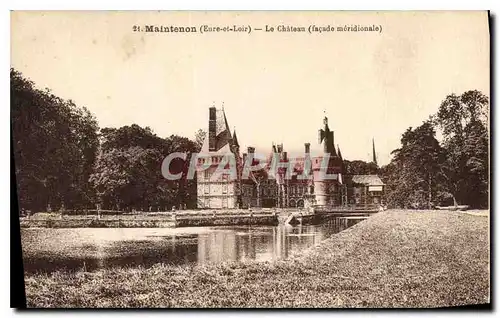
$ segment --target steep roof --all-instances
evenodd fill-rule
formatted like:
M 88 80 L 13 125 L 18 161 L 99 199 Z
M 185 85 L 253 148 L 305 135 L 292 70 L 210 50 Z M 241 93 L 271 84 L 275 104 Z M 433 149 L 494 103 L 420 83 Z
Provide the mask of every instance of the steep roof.
M 210 151 L 209 145 L 209 141 L 210 127 L 206 136 L 204 142 L 202 146 L 201 153 L 206 153 L 223 154 L 232 152 L 231 149 L 231 145 L 233 144 L 233 140 L 224 110 L 222 109 L 215 109 L 215 139 L 216 151 Z
M 331 153 L 333 156 L 337 156 L 334 144 L 334 132 L 329 128 L 328 123 L 328 118 L 324 116 L 323 125 L 324 123 L 324 128 L 319 130 L 319 140 L 318 140 L 325 152 Z
M 377 186 L 384 185 L 384 184 L 378 175 L 353 175 L 352 178 L 352 182 L 371 186 Z
M 233 137 L 233 145 L 237 146 L 238 148 L 239 146 L 239 144 L 236 133 L 236 130 L 234 130 Z

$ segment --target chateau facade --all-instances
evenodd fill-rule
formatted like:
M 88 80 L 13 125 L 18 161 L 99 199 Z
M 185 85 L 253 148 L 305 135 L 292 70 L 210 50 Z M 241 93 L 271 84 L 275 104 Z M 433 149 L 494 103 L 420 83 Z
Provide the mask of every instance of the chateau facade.
M 241 196 L 239 177 L 233 178 L 226 174 L 216 176 L 215 172 L 221 161 L 234 158 L 240 162 L 239 147 L 235 131 L 232 135 L 223 109 L 217 109 L 212 106 L 209 110 L 209 118 L 208 131 L 200 152 L 200 155 L 206 156 L 206 158 L 198 158 L 197 167 L 198 167 L 197 180 L 197 204 L 198 208 L 236 208 L 240 206 Z M 205 167 L 206 164 L 210 165 L 204 170 L 199 167 Z
M 241 154 L 236 132 L 231 133 L 224 110 L 210 107 L 209 111 L 208 132 L 197 160 L 197 207 L 203 209 L 246 208 L 251 207 L 290 207 L 307 208 L 311 206 L 337 207 L 379 205 L 384 203 L 384 185 L 377 175 L 345 175 L 344 163 L 339 146 L 335 147 L 334 132 L 328 127 L 328 118 L 324 118 L 322 127 L 318 132 L 318 151 L 313 154 L 309 143 L 304 143 L 304 157 L 289 158 L 282 144 L 277 145 L 273 144 L 267 158 L 255 158 L 255 148 L 249 146 L 246 153 Z M 237 168 L 230 173 L 216 173 L 218 166 L 227 167 L 231 165 Z M 244 171 L 247 166 L 253 167 L 258 164 L 262 169 L 254 171 Z

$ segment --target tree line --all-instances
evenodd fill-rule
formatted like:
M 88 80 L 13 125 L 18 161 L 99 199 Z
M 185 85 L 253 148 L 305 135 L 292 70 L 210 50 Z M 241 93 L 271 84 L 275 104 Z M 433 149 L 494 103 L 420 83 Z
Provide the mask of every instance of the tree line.
M 418 127 L 414 128 L 410 127 L 402 134 L 400 147 L 392 152 L 393 158 L 389 164 L 380 168 L 379 173 L 387 186 L 386 197 L 389 207 L 411 208 L 409 207 L 430 208 L 441 205 L 468 205 L 472 208 L 487 208 L 489 203 L 489 128 L 488 124 L 489 106 L 488 97 L 476 90 L 471 90 L 460 95 L 450 94 L 441 103 L 436 114 L 432 115 Z M 436 138 L 436 132 L 440 132 L 442 136 L 441 141 Z
M 158 137 L 149 127 L 141 127 L 135 124 L 118 128 L 104 128 L 100 129 L 94 116 L 84 107 L 75 105 L 74 101 L 58 98 L 49 89 L 41 90 L 36 88 L 34 83 L 12 68 L 10 72 L 11 88 L 11 121 L 18 200 L 20 209 L 35 212 L 61 209 L 76 211 L 87 209 L 95 209 L 98 203 L 103 209 L 120 210 L 164 210 L 176 206 L 196 207 L 196 185 L 194 180 L 166 180 L 161 174 L 161 164 L 166 155 L 175 151 L 189 153 L 198 152 L 201 146 L 199 132 L 195 140 L 175 135 L 165 138 Z M 182 160 L 174 160 L 170 168 L 171 172 L 175 173 L 188 170 Z
M 20 208 L 34 212 L 61 209 L 75 210 L 94 209 L 98 203 L 103 209 L 122 210 L 164 210 L 176 206 L 196 207 L 196 181 L 185 178 L 178 180 L 166 180 L 161 174 L 161 164 L 166 155 L 173 152 L 195 153 L 200 150 L 205 134 L 202 130 L 197 131 L 194 140 L 174 134 L 167 138 L 158 137 L 149 127 L 141 127 L 135 124 L 118 128 L 100 128 L 94 116 L 84 107 L 76 105 L 73 101 L 61 99 L 48 90 L 37 89 L 34 83 L 15 70 L 11 68 L 11 118 L 18 200 Z M 390 163 L 379 168 L 376 164 L 357 160 L 352 161 L 344 160 L 345 174 L 379 174 L 386 185 L 386 200 L 389 206 L 403 208 L 458 204 L 481 208 L 487 207 L 489 200 L 489 156 L 488 97 L 474 90 L 459 95 L 451 94 L 445 98 L 434 115 L 415 128 L 410 127 L 402 134 L 400 147 L 392 152 L 393 157 Z M 187 172 L 186 162 L 178 159 L 173 161 L 170 169 L 172 173 Z M 442 134 L 441 142 L 436 137 L 436 131 Z

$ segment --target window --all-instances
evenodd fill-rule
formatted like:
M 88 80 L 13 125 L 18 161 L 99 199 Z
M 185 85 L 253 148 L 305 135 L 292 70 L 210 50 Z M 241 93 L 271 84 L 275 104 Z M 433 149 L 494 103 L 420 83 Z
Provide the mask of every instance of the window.
M 209 181 L 210 179 L 210 172 L 208 171 L 204 171 L 204 173 L 205 181 Z
M 222 187 L 222 193 L 225 194 L 227 193 L 228 188 L 227 184 L 223 184 Z
M 228 206 L 228 202 L 227 198 L 223 198 L 222 201 L 222 208 L 227 208 Z
M 204 189 L 204 193 L 207 194 L 209 194 L 210 188 L 209 184 L 206 184 Z
M 312 184 L 310 187 L 310 194 L 314 194 L 314 187 Z

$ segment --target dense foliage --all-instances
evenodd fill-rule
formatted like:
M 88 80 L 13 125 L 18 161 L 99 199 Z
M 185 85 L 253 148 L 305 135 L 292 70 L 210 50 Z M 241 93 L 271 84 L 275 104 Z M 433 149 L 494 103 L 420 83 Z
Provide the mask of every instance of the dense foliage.
M 348 175 L 360 175 L 377 174 L 378 172 L 378 167 L 376 163 L 372 162 L 367 163 L 367 162 L 360 160 L 348 161 L 350 160 L 343 160 L 344 169 L 344 173 Z
M 489 155 L 488 98 L 478 91 L 468 91 L 459 96 L 452 94 L 446 97 L 441 104 L 437 113 L 418 127 L 414 129 L 410 128 L 402 135 L 400 148 L 393 151 L 393 158 L 390 164 L 381 168 L 380 172 L 387 187 L 387 199 L 390 206 L 395 207 L 431 207 L 437 205 L 453 205 L 462 204 L 480 208 L 488 207 L 489 179 Z M 444 138 L 441 144 L 436 138 L 436 132 L 439 128 Z
M 75 105 L 71 100 L 64 100 L 54 95 L 48 89 L 44 91 L 36 88 L 33 82 L 25 78 L 17 71 L 11 68 L 11 103 L 16 181 L 18 186 L 19 205 L 22 210 L 41 211 L 54 210 L 62 208 L 74 210 L 95 208 L 97 203 L 101 203 L 102 208 L 113 209 L 163 210 L 175 206 L 185 205 L 189 207 L 196 207 L 196 181 L 183 179 L 176 181 L 168 181 L 161 175 L 161 164 L 166 155 L 175 151 L 190 154 L 199 150 L 199 146 L 196 142 L 184 137 L 173 135 L 167 138 L 161 138 L 155 135 L 149 127 L 143 128 L 137 125 L 99 129 L 96 119 L 86 108 Z M 171 173 L 187 172 L 189 157 L 186 163 L 180 159 L 174 161 L 170 167 Z
M 444 162 L 445 154 L 439 143 L 435 137 L 435 130 L 430 122 L 426 121 L 420 126 L 415 129 L 409 128 L 402 136 L 401 141 L 402 147 L 393 151 L 394 157 L 390 165 L 384 168 L 385 175 L 389 178 L 386 181 L 391 190 L 387 191 L 388 197 L 388 201 L 397 206 L 414 206 L 432 208 L 436 199 L 442 187 L 443 179 L 442 166 Z
M 192 208 L 196 206 L 196 186 L 195 181 L 186 178 L 190 157 L 185 161 L 181 159 L 175 159 L 170 166 L 171 173 L 183 172 L 183 178 L 179 180 L 166 180 L 161 173 L 161 166 L 164 158 L 170 153 L 175 152 L 192 153 L 198 151 L 198 147 L 195 142 L 183 137 L 173 135 L 165 139 L 157 136 L 149 127 L 143 128 L 134 124 L 117 128 L 105 128 L 101 130 L 101 150 L 98 157 L 94 172 L 90 177 L 90 181 L 96 192 L 98 201 L 105 208 L 118 210 L 125 209 L 129 210 L 133 209 L 147 211 L 163 211 L 172 207 L 186 206 Z
M 14 148 L 15 170 L 18 188 L 19 208 L 37 211 L 64 206 L 76 209 L 86 206 L 93 201 L 93 191 L 88 182 L 89 177 L 93 170 L 96 158 L 98 146 L 98 127 L 95 118 L 85 107 L 78 107 L 70 100 L 64 100 L 54 95 L 48 90 L 43 91 L 35 88 L 33 83 L 25 78 L 18 72 L 12 69 L 10 73 L 11 81 L 11 111 Z

